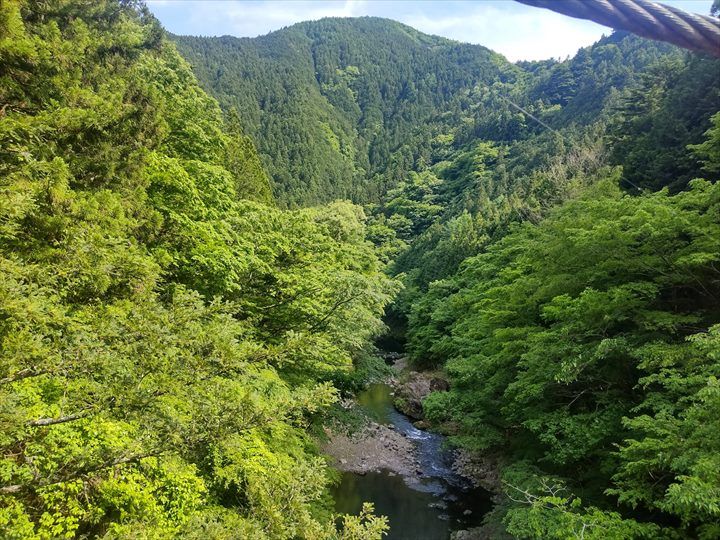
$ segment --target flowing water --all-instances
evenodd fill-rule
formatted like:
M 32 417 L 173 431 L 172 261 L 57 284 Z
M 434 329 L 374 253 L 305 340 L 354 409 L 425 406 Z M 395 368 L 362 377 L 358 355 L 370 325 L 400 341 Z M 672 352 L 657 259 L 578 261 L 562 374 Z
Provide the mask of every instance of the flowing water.
M 333 491 L 337 511 L 343 513 L 357 513 L 364 502 L 374 502 L 376 513 L 389 517 L 390 531 L 387 540 L 447 540 L 453 531 L 481 525 L 483 515 L 492 508 L 491 495 L 486 491 L 472 487 L 469 482 L 451 471 L 452 456 L 443 446 L 444 438 L 440 435 L 418 429 L 413 426 L 409 418 L 396 410 L 392 404 L 391 388 L 385 384 L 374 384 L 358 395 L 357 402 L 378 422 L 391 425 L 415 444 L 422 478 L 421 482 L 407 482 L 401 477 L 384 472 L 361 475 L 353 473 L 344 473 L 340 484 Z

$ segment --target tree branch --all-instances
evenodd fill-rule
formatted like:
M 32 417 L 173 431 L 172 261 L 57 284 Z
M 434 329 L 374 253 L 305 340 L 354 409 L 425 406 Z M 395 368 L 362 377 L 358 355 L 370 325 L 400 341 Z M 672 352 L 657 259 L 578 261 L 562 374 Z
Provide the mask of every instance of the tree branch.
M 333 313 L 343 305 L 347 304 L 358 298 L 362 296 L 362 294 L 356 294 L 346 298 L 342 300 L 338 300 L 332 307 L 321 319 L 311 326 L 309 330 L 312 332 L 319 328 L 323 323 L 333 315 Z
M 93 409 L 86 409 L 77 413 L 56 418 L 43 418 L 26 422 L 26 426 L 37 427 L 49 426 L 68 422 L 83 418 L 89 416 L 92 410 Z
M 26 368 L 19 371 L 14 374 L 4 378 L 0 379 L 0 384 L 6 384 L 10 383 L 27 378 L 31 377 L 40 376 L 49 372 L 46 370 L 41 370 L 37 371 L 30 368 Z
M 51 477 L 40 481 L 33 485 L 32 483 L 0 486 L 0 494 L 11 494 L 20 492 L 26 490 L 36 489 L 53 485 L 77 479 L 84 475 L 119 465 L 136 462 L 149 457 L 155 457 L 160 455 L 160 451 L 151 452 L 116 458 L 93 466 L 82 468 L 71 474 L 58 478 Z

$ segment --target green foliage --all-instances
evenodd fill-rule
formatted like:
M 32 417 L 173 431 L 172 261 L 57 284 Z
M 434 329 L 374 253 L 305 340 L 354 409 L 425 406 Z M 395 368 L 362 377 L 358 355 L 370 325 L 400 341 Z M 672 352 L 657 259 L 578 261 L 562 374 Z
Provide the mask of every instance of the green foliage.
M 392 21 L 365 18 L 304 23 L 255 39 L 174 37 L 205 87 L 216 96 L 225 111 L 237 109 L 242 124 L 259 147 L 281 205 L 310 204 L 340 197 L 366 203 L 371 214 L 367 234 L 382 261 L 405 285 L 385 318 L 393 325 L 394 346 L 406 341 L 411 360 L 420 367 L 445 367 L 454 381 L 451 392 L 431 395 L 424 404 L 429 417 L 454 434 L 453 441 L 470 449 L 500 453 L 515 463 L 533 463 L 532 471 L 515 471 L 523 497 L 495 511 L 508 533 L 523 538 L 693 536 L 717 535 L 717 441 L 702 425 L 712 425 L 718 362 L 702 344 L 714 343 L 718 313 L 718 194 L 716 186 L 693 179 L 717 180 L 717 123 L 718 97 L 717 60 L 689 55 L 669 45 L 654 44 L 618 31 L 567 60 L 511 64 L 481 48 L 427 36 Z M 360 372 L 338 372 L 330 378 L 345 391 L 357 387 Z M 283 333 L 272 325 L 299 319 L 280 310 L 268 318 L 268 340 Z M 638 199 L 624 195 L 618 184 L 634 192 L 649 190 Z M 548 474 L 565 491 L 546 491 Z M 341 365 L 340 357 L 324 355 L 326 365 Z M 316 366 L 315 374 L 332 373 L 328 366 Z
M 225 111 L 237 111 L 249 136 L 255 141 L 272 178 L 276 195 L 281 204 L 312 204 L 340 198 L 377 203 L 401 183 L 413 183 L 408 177 L 480 140 L 509 143 L 531 139 L 546 129 L 515 107 L 510 101 L 556 129 L 574 124 L 584 126 L 608 117 L 631 87 L 631 99 L 647 100 L 636 74 L 659 62 L 683 64 L 684 54 L 670 45 L 653 43 L 622 33 L 612 34 L 566 61 L 524 62 L 514 65 L 484 48 L 426 35 L 393 21 L 366 17 L 352 20 L 332 19 L 302 23 L 255 39 L 173 36 L 182 54 L 189 59 L 200 81 L 219 101 Z M 691 133 L 690 143 L 699 141 L 712 105 L 717 105 L 717 63 L 708 59 L 689 69 L 673 97 L 667 99 L 671 116 L 663 125 L 677 133 L 662 144 L 669 149 L 667 164 L 680 157 L 685 133 Z M 634 130 L 625 144 L 626 152 L 639 152 L 644 133 Z M 685 91 L 697 96 L 672 110 Z M 693 77 L 703 76 L 708 84 L 693 86 Z M 665 172 L 662 182 L 673 177 Z M 639 120 L 626 114 L 629 122 Z
M 530 508 L 507 513 L 508 531 L 521 537 L 566 537 L 587 521 L 620 537 L 641 537 L 647 534 L 616 514 L 605 514 L 606 496 L 613 495 L 627 507 L 657 513 L 655 519 L 668 524 L 676 517 L 678 533 L 711 538 L 717 531 L 717 459 L 720 449 L 716 435 L 717 378 L 720 374 L 717 353 L 720 283 L 717 265 L 720 255 L 720 186 L 695 180 L 691 190 L 671 197 L 666 192 L 638 197 L 623 196 L 609 179 L 559 208 L 539 225 L 520 226 L 476 257 L 466 260 L 456 278 L 431 284 L 429 294 L 413 309 L 411 343 L 415 354 L 450 359 L 447 368 L 454 382 L 451 392 L 430 397 L 424 404 L 429 418 L 458 424 L 457 442 L 470 448 L 501 451 L 511 456 L 528 459 L 552 473 L 570 477 L 598 507 L 569 511 L 565 500 L 533 499 Z
M 613 478 L 618 488 L 609 490 L 623 502 L 633 505 L 642 505 L 679 516 L 685 524 L 699 523 L 698 536 L 702 538 L 714 538 L 720 531 L 720 482 L 718 457 L 720 453 L 720 440 L 715 428 L 720 410 L 720 389 L 718 382 L 720 359 L 720 326 L 716 325 L 704 333 L 690 336 L 688 345 L 672 355 L 658 356 L 659 351 L 656 346 L 643 351 L 643 368 L 651 373 L 639 381 L 649 395 L 635 412 L 637 416 L 625 419 L 624 423 L 633 435 L 621 445 L 619 455 L 623 463 Z M 669 478 L 653 483 L 649 479 L 660 471 Z
M 506 499 L 489 518 L 516 538 L 612 537 L 617 538 L 693 537 L 712 538 L 718 534 L 716 456 L 718 449 L 713 416 L 719 359 L 699 344 L 715 344 L 720 280 L 716 269 L 720 255 L 717 186 L 692 179 L 702 175 L 716 181 L 718 88 L 716 60 L 682 55 L 671 49 L 647 49 L 634 39 L 617 34 L 583 51 L 565 63 L 520 64 L 535 75 L 526 91 L 541 103 L 534 109 L 526 103 L 519 88 L 505 90 L 547 124 L 572 121 L 588 125 L 537 135 L 518 125 L 509 140 L 475 141 L 444 150 L 428 168 L 436 179 L 417 201 L 430 201 L 442 209 L 429 225 L 412 230 L 406 203 L 395 215 L 394 201 L 414 195 L 407 182 L 388 194 L 384 217 L 409 244 L 392 265 L 406 284 L 392 308 L 397 320 L 407 316 L 407 349 L 412 361 L 421 368 L 444 366 L 453 381 L 451 392 L 433 394 L 423 403 L 428 418 L 445 426 L 455 444 L 482 453 L 497 453 L 511 464 L 525 462 L 535 465 L 510 482 Z M 625 196 L 615 187 L 619 181 L 652 188 L 691 189 L 672 198 L 666 191 L 637 198 Z M 550 493 L 536 480 L 553 474 L 564 491 Z M 457 129 L 452 140 L 456 146 L 470 132 Z M 614 172 L 602 166 L 613 160 L 626 168 Z M 647 89 L 653 75 L 665 81 Z M 611 124 L 610 137 L 604 136 L 606 122 Z M 677 76 L 669 81 L 668 65 Z M 610 144 L 609 160 L 602 141 Z
M 387 518 L 373 516 L 374 506 L 370 503 L 364 503 L 360 516 L 343 516 L 342 532 L 340 533 L 339 540 L 363 540 L 367 538 L 380 538 L 389 528 L 387 524 Z
M 332 373 L 332 380 L 333 386 L 339 390 L 342 395 L 350 396 L 367 387 L 368 384 L 383 382 L 394 373 L 393 369 L 386 363 L 384 359 L 370 353 L 366 353 L 355 360 L 354 369 L 350 371 L 343 371 Z
M 519 71 L 498 55 L 485 48 L 426 35 L 394 21 L 366 17 L 358 19 L 329 19 L 303 23 L 254 39 L 172 36 L 182 54 L 190 61 L 202 85 L 215 96 L 226 111 L 237 110 L 247 134 L 252 137 L 273 180 L 275 196 L 284 205 L 315 204 L 341 198 L 361 202 L 376 201 L 423 160 L 430 140 L 441 133 L 427 134 L 440 129 L 438 113 L 459 108 L 458 95 L 476 86 L 515 79 Z
M 641 524 L 636 521 L 623 519 L 618 512 L 604 512 L 594 507 L 582 507 L 582 500 L 578 498 L 571 499 L 554 495 L 532 496 L 526 507 L 510 509 L 505 518 L 506 529 L 514 538 L 527 539 L 537 538 L 563 540 L 570 538 L 621 540 L 644 538 L 657 538 L 659 531 L 657 526 L 650 524 Z
M 658 538 L 662 529 L 655 524 L 638 522 L 630 519 L 623 519 L 620 513 L 613 511 L 604 511 L 596 507 L 584 505 L 582 500 L 569 492 L 566 485 L 557 478 L 539 475 L 538 471 L 524 462 L 519 462 L 505 469 L 502 476 L 507 497 L 506 502 L 501 505 L 504 509 L 503 521 L 507 531 L 514 538 L 531 539 L 538 538 L 559 539 L 578 538 L 609 538 L 619 540 L 641 538 Z
M 511 464 L 504 472 L 508 498 L 495 511 L 508 533 L 521 538 L 717 537 L 720 533 L 718 414 L 720 410 L 720 192 L 716 180 L 718 166 L 717 62 L 617 33 L 565 60 L 512 65 L 487 49 L 431 37 L 392 21 L 331 19 L 302 24 L 255 39 L 173 37 L 189 66 L 140 2 L 120 0 L 4 1 L 0 7 L 0 528 L 6 538 L 125 538 L 378 539 L 388 525 L 366 505 L 359 516 L 332 516 L 326 488 L 332 477 L 309 435 L 334 414 L 336 400 L 387 370 L 368 344 L 383 331 L 383 310 L 404 283 L 389 318 L 408 323 L 408 349 L 416 364 L 447 368 L 453 390 L 429 396 L 424 409 L 466 448 L 502 453 Z M 617 187 L 621 177 L 628 183 L 663 191 L 631 197 Z M 283 207 L 342 200 L 288 211 L 273 207 L 273 192 Z M 609 171 L 603 141 L 622 171 Z M 202 92 L 196 75 L 221 104 Z
M 217 103 L 198 87 L 195 78 L 146 9 L 133 2 L 59 0 L 41 3 L 5 2 L 0 5 L 0 97 L 0 373 L 0 527 L 3 538 L 379 538 L 386 525 L 367 510 L 357 518 L 345 516 L 347 531 L 338 533 L 327 505 L 328 472 L 306 431 L 314 417 L 335 402 L 338 391 L 327 381 L 346 376 L 382 327 L 380 316 L 397 287 L 385 274 L 367 234 L 365 213 L 348 202 L 287 213 L 270 206 L 269 185 L 253 147 L 236 124 L 226 128 Z
M 614 161 L 623 165 L 625 179 L 629 187 L 657 189 L 667 186 L 676 191 L 683 188 L 694 178 L 701 177 L 715 181 L 720 179 L 719 171 L 703 168 L 696 155 L 686 151 L 687 144 L 700 144 L 704 139 L 704 134 L 711 126 L 710 117 L 720 109 L 720 62 L 716 59 L 695 54 L 685 60 L 669 59 L 654 65 L 642 74 L 637 83 L 633 84 L 619 98 L 619 102 L 611 120 L 611 135 Z
M 703 170 L 710 174 L 720 174 L 720 112 L 711 117 L 712 127 L 705 132 L 706 140 L 700 144 L 694 145 L 687 146 L 700 160 L 703 165 Z

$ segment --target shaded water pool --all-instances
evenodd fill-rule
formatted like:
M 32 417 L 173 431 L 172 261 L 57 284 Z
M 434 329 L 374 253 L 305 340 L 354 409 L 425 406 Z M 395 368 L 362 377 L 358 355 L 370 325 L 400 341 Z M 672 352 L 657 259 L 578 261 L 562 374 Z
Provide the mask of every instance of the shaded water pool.
M 357 396 L 357 402 L 378 422 L 390 425 L 413 442 L 416 448 L 422 478 L 420 482 L 407 481 L 401 477 L 385 471 L 363 475 L 352 473 L 344 473 L 340 484 L 334 488 L 333 493 L 337 512 L 358 514 L 364 501 L 375 503 L 375 513 L 389 517 L 390 533 L 386 538 L 390 540 L 447 540 L 453 531 L 481 525 L 483 516 L 492 508 L 491 495 L 485 490 L 474 488 L 464 479 L 451 470 L 452 457 L 443 445 L 444 438 L 440 435 L 414 428 L 409 418 L 397 411 L 392 404 L 391 388 L 384 384 L 375 384 Z

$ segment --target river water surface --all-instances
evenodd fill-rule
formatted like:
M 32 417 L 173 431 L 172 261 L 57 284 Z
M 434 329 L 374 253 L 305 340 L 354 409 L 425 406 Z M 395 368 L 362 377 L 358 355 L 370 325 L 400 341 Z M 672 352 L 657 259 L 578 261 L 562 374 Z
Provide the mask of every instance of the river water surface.
M 443 447 L 444 438 L 440 435 L 418 429 L 413 426 L 409 418 L 396 410 L 392 404 L 391 388 L 385 384 L 374 384 L 357 396 L 358 403 L 378 422 L 391 425 L 415 444 L 419 461 L 418 469 L 423 474 L 420 482 L 407 481 L 401 477 L 387 472 L 364 474 L 344 473 L 341 482 L 333 491 L 337 512 L 358 514 L 363 502 L 374 502 L 376 514 L 389 517 L 390 531 L 387 540 L 448 540 L 452 531 L 464 529 L 480 525 L 483 517 L 492 507 L 491 496 L 487 491 L 475 488 L 451 470 L 452 456 Z

